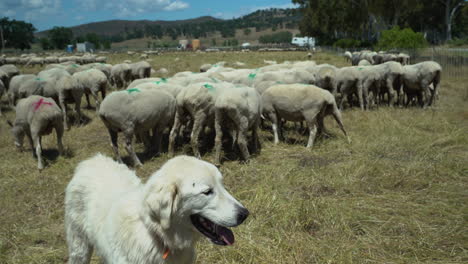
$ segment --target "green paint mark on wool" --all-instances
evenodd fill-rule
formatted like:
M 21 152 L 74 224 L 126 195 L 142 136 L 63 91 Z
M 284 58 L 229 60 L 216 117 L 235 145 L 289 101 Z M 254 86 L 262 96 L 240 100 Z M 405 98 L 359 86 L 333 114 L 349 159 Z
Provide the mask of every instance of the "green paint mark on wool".
M 136 92 L 142 92 L 137 88 L 134 88 L 126 90 L 129 94 Z
M 215 88 L 213 88 L 215 87 L 209 84 L 204 84 L 206 85 L 202 85 L 210 91 L 214 91 Z
M 215 83 L 218 83 L 218 80 L 212 77 L 209 78 Z
M 248 78 L 252 80 L 256 78 L 256 74 L 254 73 L 252 73 L 248 75 Z
M 358 70 L 363 70 L 365 68 L 359 67 Z
M 72 67 L 76 68 L 80 67 L 78 65 L 74 64 L 72 64 Z
M 37 81 L 43 81 L 43 79 L 39 78 L 34 79 Z

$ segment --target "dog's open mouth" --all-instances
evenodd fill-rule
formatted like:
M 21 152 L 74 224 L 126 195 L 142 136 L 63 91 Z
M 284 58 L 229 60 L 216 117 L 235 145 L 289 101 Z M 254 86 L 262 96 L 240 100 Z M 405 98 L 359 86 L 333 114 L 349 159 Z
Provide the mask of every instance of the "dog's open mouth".
M 230 229 L 223 226 L 218 225 L 214 223 L 208 219 L 197 214 L 193 214 L 195 215 L 191 215 L 191 219 L 192 223 L 196 228 L 200 232 L 211 240 L 214 244 L 226 246 L 224 245 L 232 245 L 234 242 L 234 234 Z

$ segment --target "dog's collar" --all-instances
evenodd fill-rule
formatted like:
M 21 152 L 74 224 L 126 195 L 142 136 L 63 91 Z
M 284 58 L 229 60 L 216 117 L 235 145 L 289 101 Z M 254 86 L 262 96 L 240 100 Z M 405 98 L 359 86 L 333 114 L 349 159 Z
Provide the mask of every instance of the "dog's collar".
M 165 261 L 166 260 L 170 253 L 170 249 L 167 247 L 166 246 L 164 253 L 162 257 Z

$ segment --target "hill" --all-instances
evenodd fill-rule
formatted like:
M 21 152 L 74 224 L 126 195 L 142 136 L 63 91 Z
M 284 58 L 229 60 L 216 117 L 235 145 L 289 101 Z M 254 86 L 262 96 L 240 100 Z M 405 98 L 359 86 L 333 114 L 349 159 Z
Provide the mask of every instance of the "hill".
M 174 40 L 181 38 L 206 38 L 218 34 L 223 38 L 234 38 L 239 30 L 246 30 L 244 35 L 249 35 L 253 32 L 284 30 L 291 31 L 297 30 L 301 16 L 297 9 L 273 9 L 259 10 L 242 17 L 227 20 L 219 19 L 209 16 L 205 16 L 192 19 L 171 21 L 163 21 L 159 20 L 155 21 L 145 20 L 134 21 L 130 20 L 114 20 L 90 23 L 71 27 L 74 37 L 85 37 L 91 34 L 97 35 L 103 39 L 113 42 L 120 42 L 128 40 L 146 38 L 157 40 L 161 40 L 167 38 Z M 47 37 L 48 30 L 36 33 L 36 37 Z

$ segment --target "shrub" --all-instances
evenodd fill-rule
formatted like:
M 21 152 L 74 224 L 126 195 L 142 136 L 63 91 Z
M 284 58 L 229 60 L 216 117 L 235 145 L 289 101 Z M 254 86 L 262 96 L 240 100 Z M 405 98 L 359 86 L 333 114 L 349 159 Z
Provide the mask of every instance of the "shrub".
M 427 47 L 428 44 L 422 33 L 415 32 L 410 28 L 401 29 L 397 26 L 389 30 L 383 30 L 381 36 L 376 46 L 376 49 L 386 50 L 395 49 L 415 49 Z
M 292 33 L 290 32 L 284 31 L 286 32 L 280 32 L 268 35 L 264 35 L 259 38 L 259 42 L 264 44 L 267 43 L 290 43 L 292 39 Z
M 348 39 L 341 39 L 337 41 L 333 44 L 334 47 L 338 47 L 344 49 L 359 47 L 361 46 L 361 41 L 353 39 L 352 39 L 346 38 Z
M 463 46 L 468 45 L 468 37 L 464 38 L 454 38 L 454 39 L 447 42 L 450 46 Z

